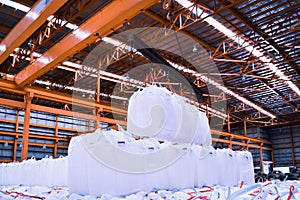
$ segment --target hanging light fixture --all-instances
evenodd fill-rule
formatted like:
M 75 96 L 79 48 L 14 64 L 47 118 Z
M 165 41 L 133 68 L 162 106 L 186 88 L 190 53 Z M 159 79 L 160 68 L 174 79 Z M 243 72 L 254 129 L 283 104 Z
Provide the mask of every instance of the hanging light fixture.
M 246 76 L 244 74 L 242 77 L 242 81 L 245 81 L 246 80 Z
M 45 150 L 46 148 L 46 144 L 44 144 L 42 148 Z
M 23 143 L 21 142 L 19 145 L 20 149 L 21 148 L 23 147 Z
M 196 46 L 195 44 L 192 51 L 195 53 L 197 53 L 198 52 L 198 48 Z
M 8 147 L 8 143 L 7 141 L 4 143 L 4 147 Z

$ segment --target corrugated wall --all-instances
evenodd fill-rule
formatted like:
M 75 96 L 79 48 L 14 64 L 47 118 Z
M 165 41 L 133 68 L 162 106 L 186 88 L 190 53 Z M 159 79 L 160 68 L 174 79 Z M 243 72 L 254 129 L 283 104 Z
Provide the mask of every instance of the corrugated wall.
M 262 128 L 261 127 L 259 131 L 259 128 L 256 126 L 251 125 L 253 126 L 247 124 L 247 130 L 246 128 L 247 135 L 248 137 L 265 140 L 271 141 L 268 133 L 266 129 Z M 255 166 L 259 166 L 260 160 L 260 149 L 249 148 L 249 150 L 252 154 L 254 163 L 255 163 Z M 272 159 L 272 152 L 267 150 L 264 150 L 262 151 L 263 155 L 263 160 L 266 161 L 271 161 Z M 245 135 L 243 126 L 238 128 L 232 128 L 231 131 L 233 133 L 241 135 Z M 238 149 L 239 147 L 234 145 L 233 148 L 234 149 Z M 258 137 L 258 133 L 260 130 L 260 138 Z M 249 144 L 255 144 L 250 142 L 249 142 Z M 267 146 L 270 147 L 272 146 Z
M 300 126 L 291 126 L 293 127 L 273 128 L 268 130 L 272 143 L 273 141 L 274 147 L 274 156 L 275 166 L 290 166 L 295 165 L 300 168 Z M 292 135 L 292 140 L 291 138 Z
M 31 111 L 30 116 L 30 134 L 35 134 L 49 136 L 54 136 L 55 132 L 56 120 L 56 115 L 45 113 Z M 95 122 L 93 121 L 88 122 L 88 120 L 71 117 L 63 116 L 58 116 L 58 137 L 67 137 L 73 135 L 78 134 L 77 130 L 82 131 L 88 130 L 88 126 L 90 126 L 90 130 L 94 129 Z M 18 124 L 18 129 L 16 126 L 17 110 L 9 109 L 11 108 L 0 107 L 0 131 L 18 132 L 23 133 L 24 111 L 19 111 Z M 38 159 L 49 156 L 53 156 L 54 152 L 54 147 L 47 147 L 47 145 L 53 146 L 55 142 L 54 140 L 47 140 L 43 139 L 29 138 L 29 143 L 43 144 L 42 145 L 36 146 L 29 145 L 28 150 L 28 158 L 34 156 Z M 14 136 L 0 135 L 0 140 L 5 141 L 11 141 L 9 142 L 0 142 L 0 160 L 12 160 L 13 156 Z M 21 144 L 22 138 L 18 138 L 18 144 L 16 152 L 16 160 L 20 160 L 21 156 L 21 152 L 22 146 Z M 67 148 L 57 148 L 57 157 L 67 155 Z M 62 141 L 58 141 L 57 145 L 68 147 L 68 142 Z M 103 127 L 106 124 L 102 124 Z

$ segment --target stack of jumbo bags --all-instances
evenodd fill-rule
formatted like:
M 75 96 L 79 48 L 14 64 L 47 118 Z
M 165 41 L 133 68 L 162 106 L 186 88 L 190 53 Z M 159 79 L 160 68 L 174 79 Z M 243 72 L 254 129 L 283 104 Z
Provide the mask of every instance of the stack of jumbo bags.
M 69 189 L 71 193 L 98 195 L 109 194 L 115 196 L 122 196 L 141 191 L 149 191 L 154 188 L 159 189 L 181 189 L 215 185 L 238 186 L 242 180 L 245 185 L 254 184 L 254 173 L 252 155 L 247 151 L 242 151 L 236 152 L 229 149 L 217 149 L 209 148 L 207 151 L 203 151 L 203 146 L 192 144 L 189 149 L 184 145 L 171 143 L 166 141 L 162 143 L 157 139 L 151 138 L 147 138 L 136 140 L 120 131 L 110 130 L 99 131 L 99 130 L 94 133 L 87 134 L 72 138 L 69 148 Z M 137 173 L 123 171 L 110 166 L 98 159 L 90 150 L 94 148 L 104 139 L 103 137 L 118 148 L 132 153 L 145 155 L 157 152 L 165 148 L 169 145 L 183 154 L 180 158 L 173 163 L 153 172 Z M 117 151 L 110 152 L 111 160 L 118 162 L 116 154 Z M 154 160 L 148 163 L 152 166 L 154 162 L 161 162 L 158 160 Z M 135 165 L 139 163 L 129 163 Z
M 230 150 L 213 150 L 212 145 L 210 130 L 206 116 L 194 106 L 186 102 L 184 98 L 171 92 L 165 88 L 152 85 L 142 90 L 139 90 L 132 95 L 129 101 L 128 112 L 127 132 L 115 131 L 111 130 L 107 131 L 98 131 L 94 133 L 72 138 L 69 148 L 68 156 L 69 162 L 69 187 L 71 192 L 85 194 L 100 195 L 106 193 L 117 196 L 129 194 L 140 191 L 147 191 L 153 188 L 166 189 L 179 189 L 197 187 L 216 184 L 232 186 L 237 185 L 241 179 L 246 184 L 254 184 L 254 175 L 250 177 L 253 172 L 252 156 L 248 152 L 236 153 Z M 112 167 L 97 157 L 95 150 L 101 145 L 105 146 L 104 140 L 106 139 L 119 149 L 135 154 L 150 154 L 161 150 L 168 146 L 179 154 L 184 153 L 177 161 L 156 171 L 141 173 L 136 173 L 118 169 Z M 98 152 L 98 154 L 108 154 L 111 160 L 118 164 L 118 150 L 114 150 L 111 152 Z M 133 135 L 146 138 L 142 140 L 136 140 L 129 135 Z M 155 159 L 148 163 L 151 165 L 156 162 L 161 162 L 161 159 Z M 239 168 L 238 163 L 244 163 L 245 166 Z M 191 148 L 186 148 L 186 144 L 191 144 Z M 132 165 L 139 165 L 139 163 L 129 163 Z M 158 140 L 163 140 L 165 143 L 159 143 Z
M 65 157 L 54 159 L 51 157 L 49 158 L 44 158 L 40 160 L 37 160 L 33 158 L 26 160 L 22 162 L 4 163 L 0 164 L 0 185 L 16 185 L 39 186 L 67 186 L 68 174 L 67 169 L 68 161 L 67 157 Z
M 158 170 L 142 173 L 127 172 L 107 165 L 107 164 L 96 158 L 96 155 L 91 154 L 91 149 L 95 148 L 100 141 L 104 139 L 102 135 L 114 145 L 118 148 L 131 153 L 145 155 L 160 151 L 170 145 L 168 142 L 164 143 L 160 143 L 157 139 L 147 138 L 136 140 L 123 134 L 122 132 L 113 130 L 105 131 L 98 130 L 94 133 L 79 136 L 72 138 L 69 147 L 68 157 L 69 161 L 69 189 L 71 193 L 96 195 L 109 194 L 115 196 L 119 196 L 128 195 L 140 191 L 148 191 L 154 188 L 164 189 L 181 188 L 190 188 L 194 187 L 194 170 L 195 172 L 194 158 L 192 150 L 180 145 L 176 145 L 176 150 L 181 151 L 186 151 L 185 154 L 169 166 L 164 166 Z M 111 160 L 118 162 L 116 153 L 117 151 L 110 152 Z M 152 163 L 147 163 L 150 165 L 159 160 L 153 160 Z M 140 163 L 128 163 L 132 165 L 137 165 Z

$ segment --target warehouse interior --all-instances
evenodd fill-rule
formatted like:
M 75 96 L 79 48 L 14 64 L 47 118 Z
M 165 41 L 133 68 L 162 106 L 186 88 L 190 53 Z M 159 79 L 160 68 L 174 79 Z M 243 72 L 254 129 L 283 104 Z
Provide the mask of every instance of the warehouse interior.
M 38 160 L 50 155 L 56 158 L 67 155 L 69 143 L 72 137 L 92 132 L 99 128 L 109 128 L 116 129 L 116 123 L 126 128 L 126 119 L 128 100 L 122 94 L 132 94 L 130 71 L 139 66 L 154 63 L 169 65 L 183 76 L 193 88 L 199 109 L 205 112 L 210 121 L 212 138 L 215 148 L 229 148 L 235 150 L 248 150 L 253 154 L 254 167 L 263 172 L 265 166 L 280 167 L 300 167 L 300 42 L 300 2 L 296 0 L 233 0 L 183 0 L 113 0 L 20 0 L 16 1 L 0 0 L 0 161 L 6 163 L 25 160 L 34 157 Z M 165 35 L 173 31 L 194 41 L 194 44 L 184 40 L 180 41 L 180 45 L 200 57 L 198 53 L 203 49 L 207 58 L 215 64 L 218 73 L 208 71 L 198 72 L 215 79 L 221 78 L 223 85 L 215 95 L 210 92 L 209 83 L 189 70 L 196 70 L 194 66 L 185 59 L 172 53 L 172 47 L 178 45 L 176 39 L 159 44 L 157 49 L 151 47 L 126 49 L 108 39 L 134 28 L 162 28 Z M 99 45 L 109 49 L 114 47 L 114 52 L 102 58 L 101 63 L 110 62 L 103 73 L 92 74 L 85 66 L 93 51 Z M 164 81 L 168 79 L 166 71 L 149 72 L 155 74 L 157 81 Z M 116 89 L 117 84 L 125 87 Z

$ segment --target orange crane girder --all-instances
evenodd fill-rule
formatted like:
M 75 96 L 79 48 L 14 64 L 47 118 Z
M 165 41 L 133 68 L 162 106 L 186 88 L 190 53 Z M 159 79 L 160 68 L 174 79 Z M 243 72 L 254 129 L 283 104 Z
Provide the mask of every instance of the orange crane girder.
M 32 83 L 35 79 L 41 76 L 56 67 L 60 63 L 80 50 L 95 42 L 99 37 L 105 37 L 124 24 L 124 22 L 131 19 L 140 13 L 141 11 L 150 7 L 160 0 L 115 0 L 109 4 L 97 13 L 75 30 L 56 44 L 46 52 L 39 58 L 16 75 L 15 80 L 16 83 L 21 86 Z
M 21 20 L 8 34 L 3 40 L 0 45 L 0 64 L 4 62 L 14 50 L 18 47 L 26 40 L 46 21 L 49 16 L 53 14 L 62 6 L 68 1 L 66 0 L 53 0 L 47 3 L 47 1 L 43 0 L 39 0 L 31 9 Z

